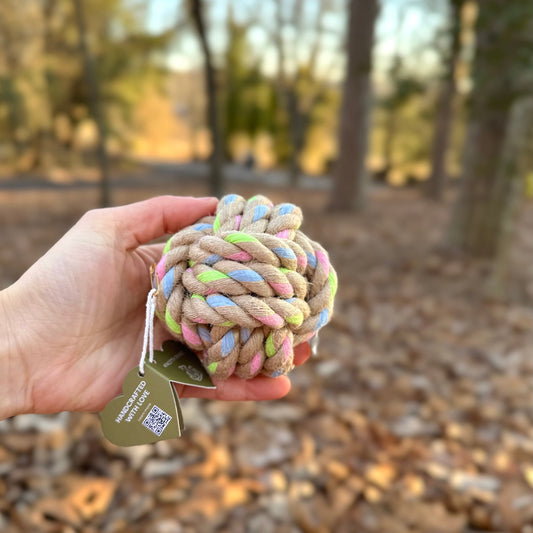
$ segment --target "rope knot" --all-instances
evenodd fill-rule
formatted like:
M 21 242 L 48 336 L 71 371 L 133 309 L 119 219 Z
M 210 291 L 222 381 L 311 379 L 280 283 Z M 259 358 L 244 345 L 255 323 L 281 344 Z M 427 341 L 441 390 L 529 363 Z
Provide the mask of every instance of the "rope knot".
M 258 195 L 246 200 L 234 193 L 221 198 L 215 216 L 206 217 L 173 235 L 166 244 L 163 255 L 155 270 L 160 289 L 157 294 L 156 314 L 173 334 L 195 351 L 202 353 L 203 363 L 211 374 L 223 380 L 234 373 L 241 378 L 251 378 L 261 372 L 270 376 L 280 376 L 293 368 L 293 347 L 311 338 L 331 317 L 338 278 L 323 248 L 300 231 L 302 212 L 297 206 L 287 203 L 275 205 L 266 197 Z

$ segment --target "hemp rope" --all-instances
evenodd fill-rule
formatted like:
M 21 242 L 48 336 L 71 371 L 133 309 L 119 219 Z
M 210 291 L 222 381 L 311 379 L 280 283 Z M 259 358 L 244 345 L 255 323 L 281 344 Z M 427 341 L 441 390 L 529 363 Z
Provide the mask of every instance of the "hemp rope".
M 329 261 L 327 252 L 298 229 L 302 222 L 302 210 L 293 204 L 285 203 L 274 206 L 267 197 L 258 195 L 246 200 L 235 194 L 224 196 L 219 202 L 215 216 L 207 216 L 172 236 L 166 244 L 163 255 L 155 269 L 153 284 L 159 287 L 156 296 L 156 315 L 163 321 L 170 332 L 193 350 L 199 352 L 204 365 L 213 377 L 224 379 L 234 374 L 247 380 L 260 373 L 275 377 L 289 372 L 293 367 L 293 347 L 310 339 L 331 318 L 335 293 L 337 289 L 337 276 Z

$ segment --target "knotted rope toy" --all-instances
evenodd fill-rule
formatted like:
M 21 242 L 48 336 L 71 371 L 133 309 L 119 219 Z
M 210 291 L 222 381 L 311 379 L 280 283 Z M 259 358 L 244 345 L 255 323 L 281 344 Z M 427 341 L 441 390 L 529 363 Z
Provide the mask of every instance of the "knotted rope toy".
M 293 367 L 293 347 L 310 339 L 331 318 L 337 285 L 337 276 L 329 261 L 327 252 L 298 229 L 302 222 L 302 211 L 293 204 L 285 203 L 274 206 L 268 198 L 258 195 L 246 200 L 235 194 L 224 196 L 219 202 L 215 216 L 204 217 L 195 224 L 183 229 L 171 237 L 166 244 L 163 255 L 156 267 L 153 282 L 158 287 L 155 312 L 174 336 L 200 355 L 203 365 L 216 378 L 225 379 L 234 374 L 247 380 L 260 373 L 275 377 L 289 372 Z

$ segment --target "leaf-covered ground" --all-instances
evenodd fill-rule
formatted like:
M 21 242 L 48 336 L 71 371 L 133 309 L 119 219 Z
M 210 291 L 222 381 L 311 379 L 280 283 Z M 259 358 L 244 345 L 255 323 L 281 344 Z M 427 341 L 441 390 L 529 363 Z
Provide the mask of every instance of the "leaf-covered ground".
M 0 530 L 67 532 L 183 532 L 274 533 L 371 532 L 386 533 L 533 532 L 533 208 L 527 206 L 512 253 L 508 297 L 504 302 L 489 299 L 484 288 L 489 265 L 448 253 L 441 245 L 451 205 L 436 206 L 421 199 L 418 191 L 374 190 L 370 209 L 360 217 L 325 213 L 326 196 L 321 192 L 261 188 L 275 201 L 294 201 L 304 208 L 306 232 L 327 247 L 340 278 L 335 314 L 331 324 L 320 333 L 319 355 L 292 373 L 293 389 L 287 398 L 276 402 L 231 404 L 193 400 L 182 401 L 187 429 L 183 439 L 133 448 L 117 448 L 102 439 L 98 417 L 91 414 L 25 415 L 0 423 Z M 0 288 L 12 282 L 97 200 L 95 190 L 0 193 Z M 206 194 L 197 184 L 116 191 L 115 202 L 122 203 L 161 193 Z M 246 196 L 259 192 L 250 185 L 232 189 Z

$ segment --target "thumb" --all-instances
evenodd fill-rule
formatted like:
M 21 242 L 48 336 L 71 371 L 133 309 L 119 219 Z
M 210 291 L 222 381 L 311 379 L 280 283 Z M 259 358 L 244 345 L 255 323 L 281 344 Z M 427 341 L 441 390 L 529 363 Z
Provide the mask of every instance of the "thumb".
M 143 201 L 109 209 L 112 215 L 119 234 L 123 239 L 125 248 L 133 248 L 169 233 L 173 233 L 207 215 L 214 214 L 218 200 L 213 197 L 196 198 L 192 197 L 160 196 Z

